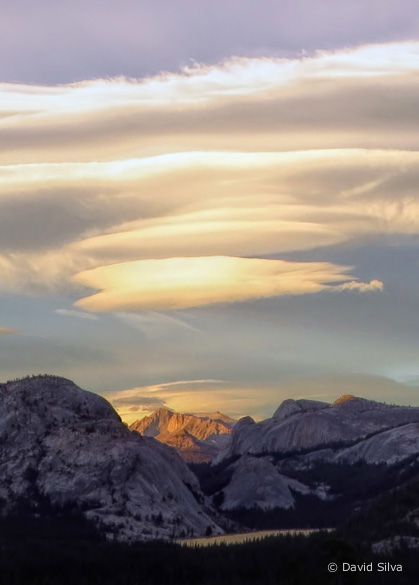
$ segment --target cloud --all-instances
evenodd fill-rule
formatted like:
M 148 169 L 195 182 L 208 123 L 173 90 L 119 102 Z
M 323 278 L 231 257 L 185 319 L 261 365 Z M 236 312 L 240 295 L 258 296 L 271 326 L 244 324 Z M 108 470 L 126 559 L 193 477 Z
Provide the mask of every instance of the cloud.
M 50 294 L 59 291 L 68 291 L 75 288 L 70 279 L 70 275 L 95 264 L 91 259 L 72 254 L 64 249 L 52 249 L 41 254 L 29 252 L 30 253 L 14 252 L 0 255 L 0 291 L 24 294 Z
M 419 42 L 367 46 L 297 58 L 233 58 L 212 66 L 196 64 L 176 73 L 166 73 L 142 79 L 99 79 L 60 86 L 0 84 L 0 291 L 30 294 L 70 293 L 79 296 L 78 307 L 96 311 L 165 310 L 288 294 L 304 294 L 327 289 L 331 283 L 357 279 L 330 263 L 321 279 L 314 264 L 293 272 L 283 264 L 266 264 L 266 257 L 368 239 L 377 239 L 386 234 L 419 234 L 419 170 L 417 101 L 419 61 Z M 160 329 L 162 337 L 175 323 L 148 315 L 136 327 L 149 336 Z M 202 283 L 194 282 L 192 270 L 204 275 Z M 358 283 L 350 287 L 365 290 L 368 285 Z M 102 291 L 91 297 L 86 287 Z
M 198 379 L 196 380 L 181 380 L 170 382 L 163 383 L 151 386 L 148 387 L 151 392 L 162 391 L 166 393 L 171 391 L 178 392 L 181 388 L 182 392 L 186 388 L 189 390 L 193 390 L 195 387 L 210 386 L 221 384 L 225 384 L 227 382 L 225 380 L 215 379 Z
M 100 292 L 78 301 L 75 305 L 85 310 L 102 312 L 158 309 L 163 310 L 180 309 L 222 303 L 233 302 L 284 295 L 293 295 L 315 293 L 327 289 L 331 283 L 349 279 L 344 268 L 328 263 L 301 263 L 276 260 L 256 259 L 215 256 L 217 257 L 175 258 L 156 260 L 145 260 L 101 267 L 77 274 L 74 278 L 77 283 L 93 288 L 100 289 Z
M 74 288 L 70 276 L 89 268 L 141 259 L 209 255 L 259 256 L 332 245 L 365 237 L 379 237 L 383 234 L 419 233 L 419 204 L 415 188 L 419 175 L 419 155 L 415 152 L 348 150 L 284 153 L 194 153 L 156 157 L 115 164 L 111 173 L 105 163 L 95 164 L 92 172 L 89 163 L 82 164 L 76 173 L 73 166 L 61 170 L 61 183 L 73 181 L 73 173 L 79 176 L 81 199 L 85 188 L 81 187 L 89 173 L 100 178 L 102 172 L 109 172 L 119 189 L 118 195 L 111 190 L 90 205 L 91 227 L 97 219 L 96 235 L 80 239 L 85 232 L 81 226 L 75 240 L 57 248 L 57 238 L 43 226 L 51 223 L 46 209 L 36 217 L 43 221 L 31 233 L 26 222 L 20 223 L 19 207 L 15 208 L 14 220 L 10 214 L 6 219 L 13 224 L 16 233 L 24 233 L 25 244 L 32 250 L 22 250 L 23 240 L 11 239 L 0 256 L 0 285 L 2 290 L 36 292 Z M 9 168 L 7 193 L 15 182 L 21 180 L 22 170 Z M 48 165 L 43 165 L 36 180 L 31 174 L 27 183 L 48 181 Z M 103 206 L 109 215 L 114 214 L 115 225 L 105 229 L 103 222 Z M 31 238 L 35 232 L 45 236 L 43 253 L 33 251 L 39 243 L 38 236 Z M 40 186 L 34 184 L 33 204 L 35 206 Z M 120 222 L 130 214 L 133 220 Z M 66 210 L 65 205 L 62 210 L 64 223 Z M 137 197 L 132 194 L 136 185 Z
M 166 406 L 165 400 L 155 397 L 151 397 L 135 395 L 124 397 L 114 399 L 111 401 L 115 409 L 124 421 L 129 424 L 145 416 L 158 409 Z
M 307 377 L 296 372 L 293 376 L 264 383 L 258 382 L 239 383 L 219 381 L 214 392 L 209 392 L 210 385 L 203 380 L 191 381 L 191 388 L 187 388 L 184 382 L 179 382 L 134 388 L 110 394 L 111 400 L 124 420 L 130 423 L 163 406 L 177 412 L 200 413 L 218 410 L 235 418 L 249 415 L 258 420 L 270 417 L 282 401 L 289 398 L 298 399 L 304 398 L 332 402 L 344 394 L 353 394 L 364 398 L 392 403 L 418 405 L 417 384 L 413 386 L 396 381 L 392 377 L 368 374 L 338 372 L 320 375 L 311 373 Z M 151 389 L 158 394 L 149 396 Z M 167 392 L 171 387 L 174 392 Z M 147 399 L 141 404 L 143 398 Z
M 198 379 L 196 380 L 180 380 L 162 383 L 148 386 L 136 387 L 111 393 L 105 397 L 114 405 L 119 414 L 126 422 L 131 423 L 157 409 L 163 407 L 177 411 L 192 412 L 202 412 L 201 407 L 210 411 L 216 409 L 214 401 L 210 399 L 208 390 L 217 388 L 217 397 L 223 401 L 224 388 L 228 383 L 222 380 L 214 379 Z
M 154 401 L 157 402 L 161 399 L 155 395 L 159 393 L 163 396 L 167 396 L 172 392 L 176 393 L 186 391 L 190 392 L 203 387 L 211 387 L 226 383 L 226 380 L 208 378 L 207 379 L 178 380 L 143 386 L 135 387 L 117 391 L 108 395 L 107 398 L 114 402 L 117 400 L 122 400 L 127 404 L 130 400 L 132 404 L 136 404 L 136 397 L 140 396 L 141 401 L 147 392 L 148 397 L 146 401 L 150 402 Z
M 81 311 L 62 309 L 58 309 L 54 311 L 56 314 L 66 316 L 73 317 L 81 319 L 94 320 L 98 320 L 98 318 L 95 314 L 83 312 Z
M 368 292 L 382 291 L 384 286 L 382 282 L 377 280 L 373 280 L 368 283 L 357 282 L 355 281 L 348 282 L 338 286 L 331 289 L 333 291 L 356 291 L 361 293 Z
M 2 327 L 0 325 L 0 335 L 13 335 L 18 333 L 17 330 L 13 329 L 14 328 Z
M 152 406 L 153 408 L 157 405 L 164 405 L 164 400 L 154 397 L 141 396 L 137 395 L 128 396 L 114 399 L 113 398 L 113 403 L 115 407 L 128 406 Z
M 54 87 L 1 84 L 0 164 L 112 160 L 125 160 L 138 152 L 142 155 L 200 150 L 271 151 L 348 147 L 387 148 L 390 134 L 393 148 L 402 149 L 417 147 L 416 96 L 418 92 L 419 42 L 408 42 L 366 46 L 333 52 L 319 52 L 310 57 L 289 59 L 271 58 L 233 58 L 212 66 L 196 64 L 177 73 L 166 73 L 143 79 L 99 79 Z M 389 99 L 397 93 L 398 100 Z
M 178 393 L 188 386 L 192 389 L 206 388 L 219 382 L 218 380 L 187 380 L 164 383 L 150 386 L 136 387 L 130 389 L 114 392 L 107 396 L 123 420 L 129 424 L 140 418 L 146 416 L 155 410 L 162 407 L 168 408 L 167 397 L 170 399 L 171 393 L 177 389 Z
M 201 333 L 198 329 L 192 325 L 183 318 L 168 315 L 154 311 L 144 311 L 140 314 L 124 313 L 115 313 L 115 317 L 127 325 L 141 332 L 146 338 L 156 340 L 164 338 L 173 338 L 178 340 L 186 335 Z

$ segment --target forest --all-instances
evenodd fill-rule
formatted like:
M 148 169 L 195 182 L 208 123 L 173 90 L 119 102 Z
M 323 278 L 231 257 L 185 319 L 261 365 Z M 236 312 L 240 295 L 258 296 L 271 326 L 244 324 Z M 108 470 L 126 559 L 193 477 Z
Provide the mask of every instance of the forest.
M 125 544 L 107 541 L 75 508 L 68 507 L 59 511 L 47 510 L 41 515 L 32 515 L 22 508 L 21 512 L 0 520 L 0 561 L 1 583 L 7 585 L 275 585 L 304 585 L 384 584 L 409 585 L 419 582 L 419 564 L 416 551 L 403 544 L 385 555 L 371 553 L 371 543 L 397 536 L 419 536 L 419 530 L 414 522 L 405 521 L 419 506 L 419 481 L 413 479 L 403 487 L 392 491 L 352 515 L 332 532 L 323 531 L 307 536 L 284 536 L 270 537 L 257 542 L 232 545 L 218 545 L 200 548 L 184 547 L 168 542 Z M 363 572 L 329 573 L 327 567 L 332 561 L 340 565 L 344 562 L 354 564 L 387 562 L 402 564 L 402 572 L 367 573 Z

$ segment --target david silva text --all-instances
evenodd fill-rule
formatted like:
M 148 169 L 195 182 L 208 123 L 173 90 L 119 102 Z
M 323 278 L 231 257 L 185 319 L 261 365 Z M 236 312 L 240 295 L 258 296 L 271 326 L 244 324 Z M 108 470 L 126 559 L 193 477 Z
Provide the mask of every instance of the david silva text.
M 375 572 L 373 571 L 382 572 L 402 572 L 402 565 L 398 564 L 392 564 L 388 562 L 380 562 L 376 564 L 370 563 L 356 564 L 352 564 L 344 562 L 342 565 L 342 571 L 365 572 Z

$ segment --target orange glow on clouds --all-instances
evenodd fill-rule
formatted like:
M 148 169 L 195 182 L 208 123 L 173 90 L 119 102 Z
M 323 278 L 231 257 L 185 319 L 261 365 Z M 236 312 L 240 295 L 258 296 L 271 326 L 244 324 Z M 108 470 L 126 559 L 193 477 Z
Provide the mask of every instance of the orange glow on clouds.
M 218 256 L 217 257 L 177 258 L 154 260 L 144 260 L 101 267 L 80 273 L 73 278 L 76 282 L 92 288 L 101 289 L 98 293 L 80 300 L 75 305 L 82 309 L 94 311 L 125 311 L 156 309 L 162 310 L 187 308 L 219 303 L 232 302 L 283 295 L 315 293 L 330 288 L 330 283 L 349 280 L 344 268 L 325 262 L 298 263 L 275 260 L 241 258 Z

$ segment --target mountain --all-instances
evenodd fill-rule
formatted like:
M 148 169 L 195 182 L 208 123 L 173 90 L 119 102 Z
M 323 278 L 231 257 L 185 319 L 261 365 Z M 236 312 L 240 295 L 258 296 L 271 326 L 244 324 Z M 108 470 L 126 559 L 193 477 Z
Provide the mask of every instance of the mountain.
M 367 457 L 371 463 L 380 461 L 389 456 L 396 459 L 415 452 L 419 446 L 419 437 L 415 426 L 410 427 L 408 444 L 404 443 L 403 447 L 397 447 L 397 437 L 406 433 L 405 425 L 419 424 L 419 408 L 390 405 L 346 395 L 336 400 L 333 404 L 309 400 L 286 400 L 278 408 L 272 418 L 256 423 L 249 416 L 242 419 L 236 424 L 229 441 L 216 458 L 216 463 L 233 456 L 248 454 L 254 455 L 267 453 L 315 450 L 333 443 L 352 444 L 368 439 L 369 436 L 393 429 L 392 433 L 381 436 L 385 444 L 381 444 L 380 438 L 358 447 L 342 456 L 353 459 Z
M 345 519 L 354 510 L 391 489 L 396 489 L 412 478 L 419 478 L 419 408 L 390 405 L 346 395 L 331 403 L 307 400 L 285 400 L 278 408 L 272 418 L 256 423 L 251 417 L 244 417 L 236 423 L 226 444 L 209 467 L 191 466 L 199 478 L 202 490 L 223 513 L 251 528 L 271 528 L 301 526 L 333 526 Z
M 45 508 L 56 510 L 72 508 L 79 510 L 108 537 L 120 540 L 142 540 L 195 534 L 202 535 L 209 531 L 216 533 L 223 532 L 207 514 L 197 480 L 174 450 L 153 439 L 129 431 L 112 407 L 104 398 L 78 388 L 72 381 L 52 376 L 38 376 L 0 385 L 0 495 L 3 514 L 12 514 L 23 507 L 36 513 Z
M 237 421 L 237 420 L 230 417 L 224 414 L 219 411 L 214 411 L 216 412 L 198 413 L 194 413 L 195 418 L 196 417 L 203 418 L 225 423 L 228 426 L 234 426 Z
M 341 397 L 334 404 L 303 400 L 287 400 L 280 405 L 272 418 L 256 423 L 248 416 L 236 422 L 218 413 L 191 415 L 162 409 L 131 426 L 134 432 L 126 427 L 112 407 L 104 398 L 79 388 L 69 380 L 52 376 L 39 376 L 0 385 L 0 513 L 10 515 L 22 512 L 32 515 L 70 510 L 81 514 L 109 538 L 128 541 L 222 533 L 217 521 L 233 520 L 250 527 L 333 526 L 357 507 L 419 476 L 419 408 L 392 406 L 350 396 Z M 218 454 L 213 464 L 195 463 Z M 188 467 L 176 451 L 195 462 Z
M 175 448 L 185 461 L 194 463 L 209 462 L 215 457 L 226 443 L 236 421 L 219 412 L 194 414 L 185 414 L 177 413 L 165 408 L 160 408 L 148 416 L 131 424 L 129 428 L 144 436 L 154 437 L 159 441 Z

